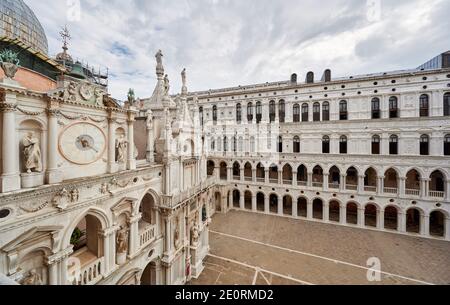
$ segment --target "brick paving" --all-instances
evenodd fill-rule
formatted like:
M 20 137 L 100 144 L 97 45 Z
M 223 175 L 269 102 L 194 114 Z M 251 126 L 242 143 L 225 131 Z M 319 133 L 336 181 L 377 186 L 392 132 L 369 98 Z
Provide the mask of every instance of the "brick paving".
M 252 266 L 248 268 L 209 256 L 205 264 L 205 270 L 198 280 L 194 281 L 190 284 L 252 284 L 255 279 L 255 267 L 288 277 L 314 284 L 421 284 L 410 279 L 436 284 L 450 284 L 450 243 L 448 242 L 332 225 L 259 214 L 233 211 L 225 215 L 219 214 L 214 217 L 210 233 L 211 254 L 216 256 Z M 394 276 L 383 274 L 381 282 L 367 282 L 367 270 L 356 266 L 367 267 L 367 260 L 372 257 L 380 258 L 383 272 L 394 274 Z M 270 277 L 273 284 L 299 284 L 286 279 L 269 274 L 264 278 L 260 272 L 256 277 L 256 284 L 265 283 Z M 306 254 L 310 254 L 348 263 L 344 264 Z

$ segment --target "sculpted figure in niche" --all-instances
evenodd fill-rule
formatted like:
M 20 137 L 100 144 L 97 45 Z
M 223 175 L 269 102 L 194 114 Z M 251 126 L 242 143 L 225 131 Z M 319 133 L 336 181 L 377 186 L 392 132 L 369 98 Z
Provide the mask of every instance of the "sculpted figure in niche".
M 179 218 L 176 219 L 176 224 L 174 236 L 174 240 L 176 249 L 178 249 L 180 246 L 181 245 L 180 240 L 180 232 L 179 228 L 180 226 L 179 222 Z
M 199 233 L 198 226 L 196 225 L 194 225 L 191 230 L 192 238 L 192 245 L 194 245 L 194 246 L 198 244 L 199 237 Z
M 24 155 L 24 163 L 27 173 L 36 172 L 42 172 L 42 159 L 40 147 L 39 143 L 39 139 L 31 132 L 23 138 L 22 143 L 24 147 L 23 153 Z
M 119 139 L 116 140 L 117 158 L 117 162 L 122 163 L 126 162 L 125 161 L 126 151 L 128 143 L 125 139 L 124 135 L 120 135 Z
M 128 231 L 125 229 L 123 229 L 119 231 L 117 237 L 117 252 L 120 253 L 128 253 Z
M 169 96 L 170 87 L 170 83 L 167 73 L 164 78 L 164 87 L 166 97 L 168 94 Z
M 22 285 L 43 285 L 43 283 L 41 277 L 34 268 L 29 273 L 22 281 Z

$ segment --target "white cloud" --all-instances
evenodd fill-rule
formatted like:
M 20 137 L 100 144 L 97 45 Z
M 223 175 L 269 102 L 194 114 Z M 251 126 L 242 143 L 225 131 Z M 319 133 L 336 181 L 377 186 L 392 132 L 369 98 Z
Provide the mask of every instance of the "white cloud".
M 128 1 L 112 0 L 81 0 L 81 19 L 77 22 L 67 21 L 68 6 L 66 1 L 34 0 L 24 0 L 34 11 L 46 30 L 52 55 L 58 53 L 61 46 L 58 35 L 61 27 L 67 23 L 73 38 L 70 45 L 70 52 L 74 57 L 83 59 L 91 64 L 110 67 L 110 91 L 114 97 L 124 99 L 129 87 L 134 88 L 138 97 L 149 97 L 155 85 L 154 55 L 158 49 L 163 49 L 166 70 L 170 77 L 174 94 L 181 89 L 180 71 L 186 66 L 188 73 L 189 90 L 198 90 L 288 79 L 290 74 L 296 72 L 302 79 L 308 70 L 315 71 L 319 78 L 324 69 L 331 68 L 334 76 L 340 76 L 415 67 L 435 55 L 449 49 L 450 39 L 447 33 L 450 23 L 447 14 L 450 10 L 450 1 L 440 0 L 381 0 L 381 20 L 371 22 L 367 17 L 368 5 L 362 0 L 331 0 L 325 1 L 301 0 L 150 0 L 132 0 Z

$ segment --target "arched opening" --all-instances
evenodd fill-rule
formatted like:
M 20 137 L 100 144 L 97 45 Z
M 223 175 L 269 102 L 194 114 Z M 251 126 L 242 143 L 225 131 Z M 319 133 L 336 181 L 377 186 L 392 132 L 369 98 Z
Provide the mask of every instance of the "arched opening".
M 450 116 L 450 92 L 444 94 L 443 103 L 444 112 L 444 116 Z
M 296 123 L 300 122 L 300 108 L 299 104 L 294 104 L 293 109 L 293 122 Z
M 279 121 L 280 123 L 284 123 L 285 122 L 285 118 L 286 108 L 285 102 L 284 100 L 280 100 L 279 103 Z
M 245 181 L 252 181 L 253 179 L 253 175 L 252 166 L 248 161 L 245 165 L 244 169 L 244 173 Z
M 368 227 L 377 227 L 377 206 L 373 204 L 367 204 L 365 208 L 365 226 Z
M 315 199 L 313 202 L 313 218 L 316 219 L 323 220 L 324 213 L 323 212 L 323 201 L 320 199 Z
M 283 214 L 288 216 L 292 216 L 293 215 L 292 198 L 291 196 L 285 195 L 283 199 Z
M 445 135 L 444 142 L 444 156 L 450 156 L 450 134 L 446 134 L 448 135 Z
M 397 97 L 393 96 L 389 98 L 389 114 L 390 118 L 398 118 L 399 116 L 398 99 Z
M 293 180 L 293 176 L 292 167 L 288 164 L 286 164 L 283 168 L 283 183 L 288 185 L 292 185 Z
M 247 108 L 247 119 L 250 124 L 253 120 L 254 116 L 254 108 L 252 103 L 248 103 Z
M 405 193 L 408 195 L 419 196 L 420 194 L 420 181 L 421 177 L 418 171 L 413 169 L 408 172 L 406 176 L 406 186 Z
M 392 206 L 389 206 L 385 208 L 384 215 L 384 228 L 388 230 L 398 230 L 398 210 L 396 207 Z
M 331 201 L 329 204 L 329 221 L 339 223 L 340 221 L 340 203 L 336 201 Z
M 354 224 L 354 225 L 358 224 L 358 205 L 352 202 L 351 202 L 347 204 L 346 209 L 346 213 L 347 223 L 350 224 Z
M 245 207 L 243 207 L 247 210 L 252 210 L 252 193 L 250 191 L 246 191 L 244 197 Z
M 269 169 L 269 182 L 272 184 L 278 184 L 278 167 L 275 165 L 271 165 Z
M 300 138 L 297 136 L 295 136 L 293 140 L 293 153 L 300 153 Z
M 236 120 L 238 124 L 240 124 L 242 120 L 242 108 L 241 104 L 237 104 L 236 107 Z
M 309 120 L 309 105 L 306 103 L 305 102 L 302 106 L 302 122 L 308 122 Z
M 338 168 L 335 166 L 334 166 L 330 169 L 329 174 L 329 188 L 334 189 L 339 189 L 341 180 L 341 176 L 339 168 Z
M 297 181 L 299 186 L 307 186 L 307 180 L 308 178 L 307 169 L 304 165 L 300 165 L 297 170 Z
M 264 183 L 265 181 L 265 169 L 264 167 L 260 162 L 257 166 L 256 170 L 257 182 Z
M 340 154 L 347 154 L 348 152 L 348 140 L 347 136 L 341 136 L 340 139 Z
M 140 228 L 146 225 L 147 224 L 156 225 L 156 217 L 157 217 L 155 209 L 155 202 L 154 198 L 151 194 L 147 193 L 143 198 L 140 205 L 140 209 L 139 212 L 141 213 L 142 217 L 140 224 Z
M 271 194 L 270 197 L 270 213 L 277 214 L 278 214 L 278 196 L 274 194 Z
M 227 169 L 227 164 L 224 162 L 223 161 L 220 165 L 220 178 L 221 180 L 225 180 L 225 182 L 228 178 Z
M 370 168 L 366 170 L 365 175 L 364 181 L 365 191 L 368 192 L 377 192 L 377 173 L 375 169 L 371 168 Z
M 207 176 L 211 177 L 212 176 L 214 175 L 215 167 L 215 163 L 213 161 L 209 160 L 207 163 Z
M 233 165 L 233 178 L 234 180 L 238 180 L 239 181 L 241 177 L 240 176 L 240 164 L 237 162 L 236 161 Z
M 258 125 L 261 122 L 262 118 L 262 104 L 259 100 L 256 104 L 256 119 Z
M 329 154 L 330 152 L 330 137 L 328 136 L 324 136 L 322 139 L 322 153 L 325 154 Z
M 406 231 L 409 233 L 414 233 L 418 234 L 420 233 L 421 225 L 421 213 L 418 209 L 412 208 L 407 211 L 406 218 Z
M 228 152 L 228 147 L 229 149 L 228 144 L 228 138 L 225 136 L 223 140 L 223 152 Z
M 222 210 L 221 198 L 221 194 L 218 192 L 216 192 L 215 195 L 215 206 L 216 212 L 221 212 Z
M 391 135 L 389 139 L 389 154 L 392 155 L 398 155 L 398 144 L 399 140 L 397 135 Z
M 343 100 L 342 100 L 339 105 L 340 115 L 340 120 L 348 120 L 348 112 L 347 101 Z
M 445 196 L 445 177 L 441 171 L 438 170 L 433 172 L 430 176 L 429 188 L 430 192 L 430 197 L 437 198 L 444 198 Z
M 313 170 L 312 181 L 313 187 L 317 187 L 321 188 L 323 185 L 323 168 L 318 165 L 316 166 L 315 166 Z
M 298 217 L 302 217 L 306 218 L 307 216 L 307 199 L 302 197 L 299 197 L 297 201 L 297 213 Z
M 236 208 L 240 208 L 240 198 L 241 194 L 240 193 L 238 190 L 234 190 L 233 193 L 233 207 Z
M 269 106 L 269 115 L 270 121 L 271 123 L 275 121 L 276 117 L 276 105 L 275 101 L 270 101 Z
M 384 185 L 384 192 L 388 194 L 398 194 L 398 174 L 396 170 L 391 168 L 392 169 L 387 170 L 385 174 Z
M 440 211 L 435 211 L 430 214 L 430 234 L 431 236 L 440 237 L 444 237 L 445 235 L 445 221 L 446 219 L 444 214 Z
M 322 121 L 329 121 L 330 119 L 330 106 L 329 102 L 324 102 L 322 106 Z
M 347 171 L 346 176 L 347 174 L 346 181 L 346 189 L 356 191 L 358 188 L 358 172 L 356 168 L 354 167 L 350 167 Z
M 380 103 L 380 99 L 378 98 L 373 98 L 372 101 L 372 119 L 380 119 L 381 117 Z
M 430 144 L 429 146 L 430 141 L 430 137 L 427 135 L 422 135 L 420 139 L 420 155 L 424 156 L 428 156 L 429 154 L 430 148 L 429 150 Z
M 265 195 L 262 193 L 258 193 L 257 196 L 257 211 L 261 212 L 265 212 Z
M 156 280 L 156 269 L 157 271 L 156 265 L 153 261 L 146 266 L 146 267 L 143 272 L 140 280 L 140 284 L 143 286 L 146 286 L 157 285 Z
M 320 107 L 321 109 L 320 103 L 314 103 L 313 106 L 313 121 L 316 122 L 320 121 L 321 111 Z
M 420 117 L 428 117 L 429 115 L 429 96 L 426 94 L 424 94 L 420 96 Z
M 277 152 L 279 153 L 283 153 L 283 140 L 282 136 L 279 136 L 278 139 Z
M 380 147 L 381 141 L 381 140 L 380 136 L 376 135 L 375 134 L 372 138 L 372 154 L 375 155 L 379 155 L 381 151 Z
M 218 117 L 217 112 L 217 107 L 215 104 L 212 109 L 213 123 L 216 124 L 217 124 Z

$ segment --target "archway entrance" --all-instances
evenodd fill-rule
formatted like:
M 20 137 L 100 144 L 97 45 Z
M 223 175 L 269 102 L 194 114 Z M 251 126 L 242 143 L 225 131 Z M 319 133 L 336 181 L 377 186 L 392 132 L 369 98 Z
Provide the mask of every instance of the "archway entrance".
M 388 230 L 398 230 L 398 211 L 396 207 L 392 206 L 387 206 L 384 213 L 384 228 Z
M 289 196 L 284 196 L 283 201 L 283 214 L 287 216 L 292 216 L 293 214 L 292 202 L 292 198 Z
M 238 190 L 234 190 L 233 193 L 233 207 L 236 208 L 240 208 L 240 192 Z
M 257 196 L 257 211 L 261 212 L 265 212 L 265 195 L 262 193 L 258 193 Z
M 270 213 L 277 214 L 278 214 L 278 196 L 274 194 L 273 194 L 271 195 L 270 196 Z
M 153 262 L 152 262 L 147 265 L 142 274 L 140 281 L 141 285 L 145 286 L 156 285 L 157 283 L 156 268 L 156 264 Z
M 435 211 L 430 214 L 430 235 L 433 236 L 440 237 L 444 237 L 445 235 L 445 216 L 442 212 L 438 211 Z
M 297 208 L 297 213 L 298 217 L 302 217 L 306 218 L 307 216 L 307 201 L 305 198 L 301 197 L 299 197 L 297 203 L 298 207 Z
M 245 209 L 248 210 L 252 210 L 252 193 L 250 191 L 246 191 L 245 194 Z
M 222 211 L 222 207 L 221 194 L 217 192 L 216 194 L 215 192 L 215 206 L 216 212 L 220 212 Z
M 336 201 L 331 201 L 329 205 L 329 220 L 332 222 L 340 222 L 340 203 Z
M 377 207 L 373 204 L 367 204 L 365 208 L 365 226 L 368 227 L 377 227 Z
M 408 210 L 406 215 L 407 219 L 406 226 L 406 231 L 409 233 L 414 233 L 418 234 L 420 233 L 421 225 L 421 212 L 418 210 L 413 208 Z
M 313 217 L 314 219 L 323 220 L 323 201 L 320 199 L 315 199 L 313 202 Z
M 346 212 L 347 224 L 354 224 L 354 225 L 358 224 L 358 208 L 357 204 L 353 203 L 348 203 L 347 205 Z

